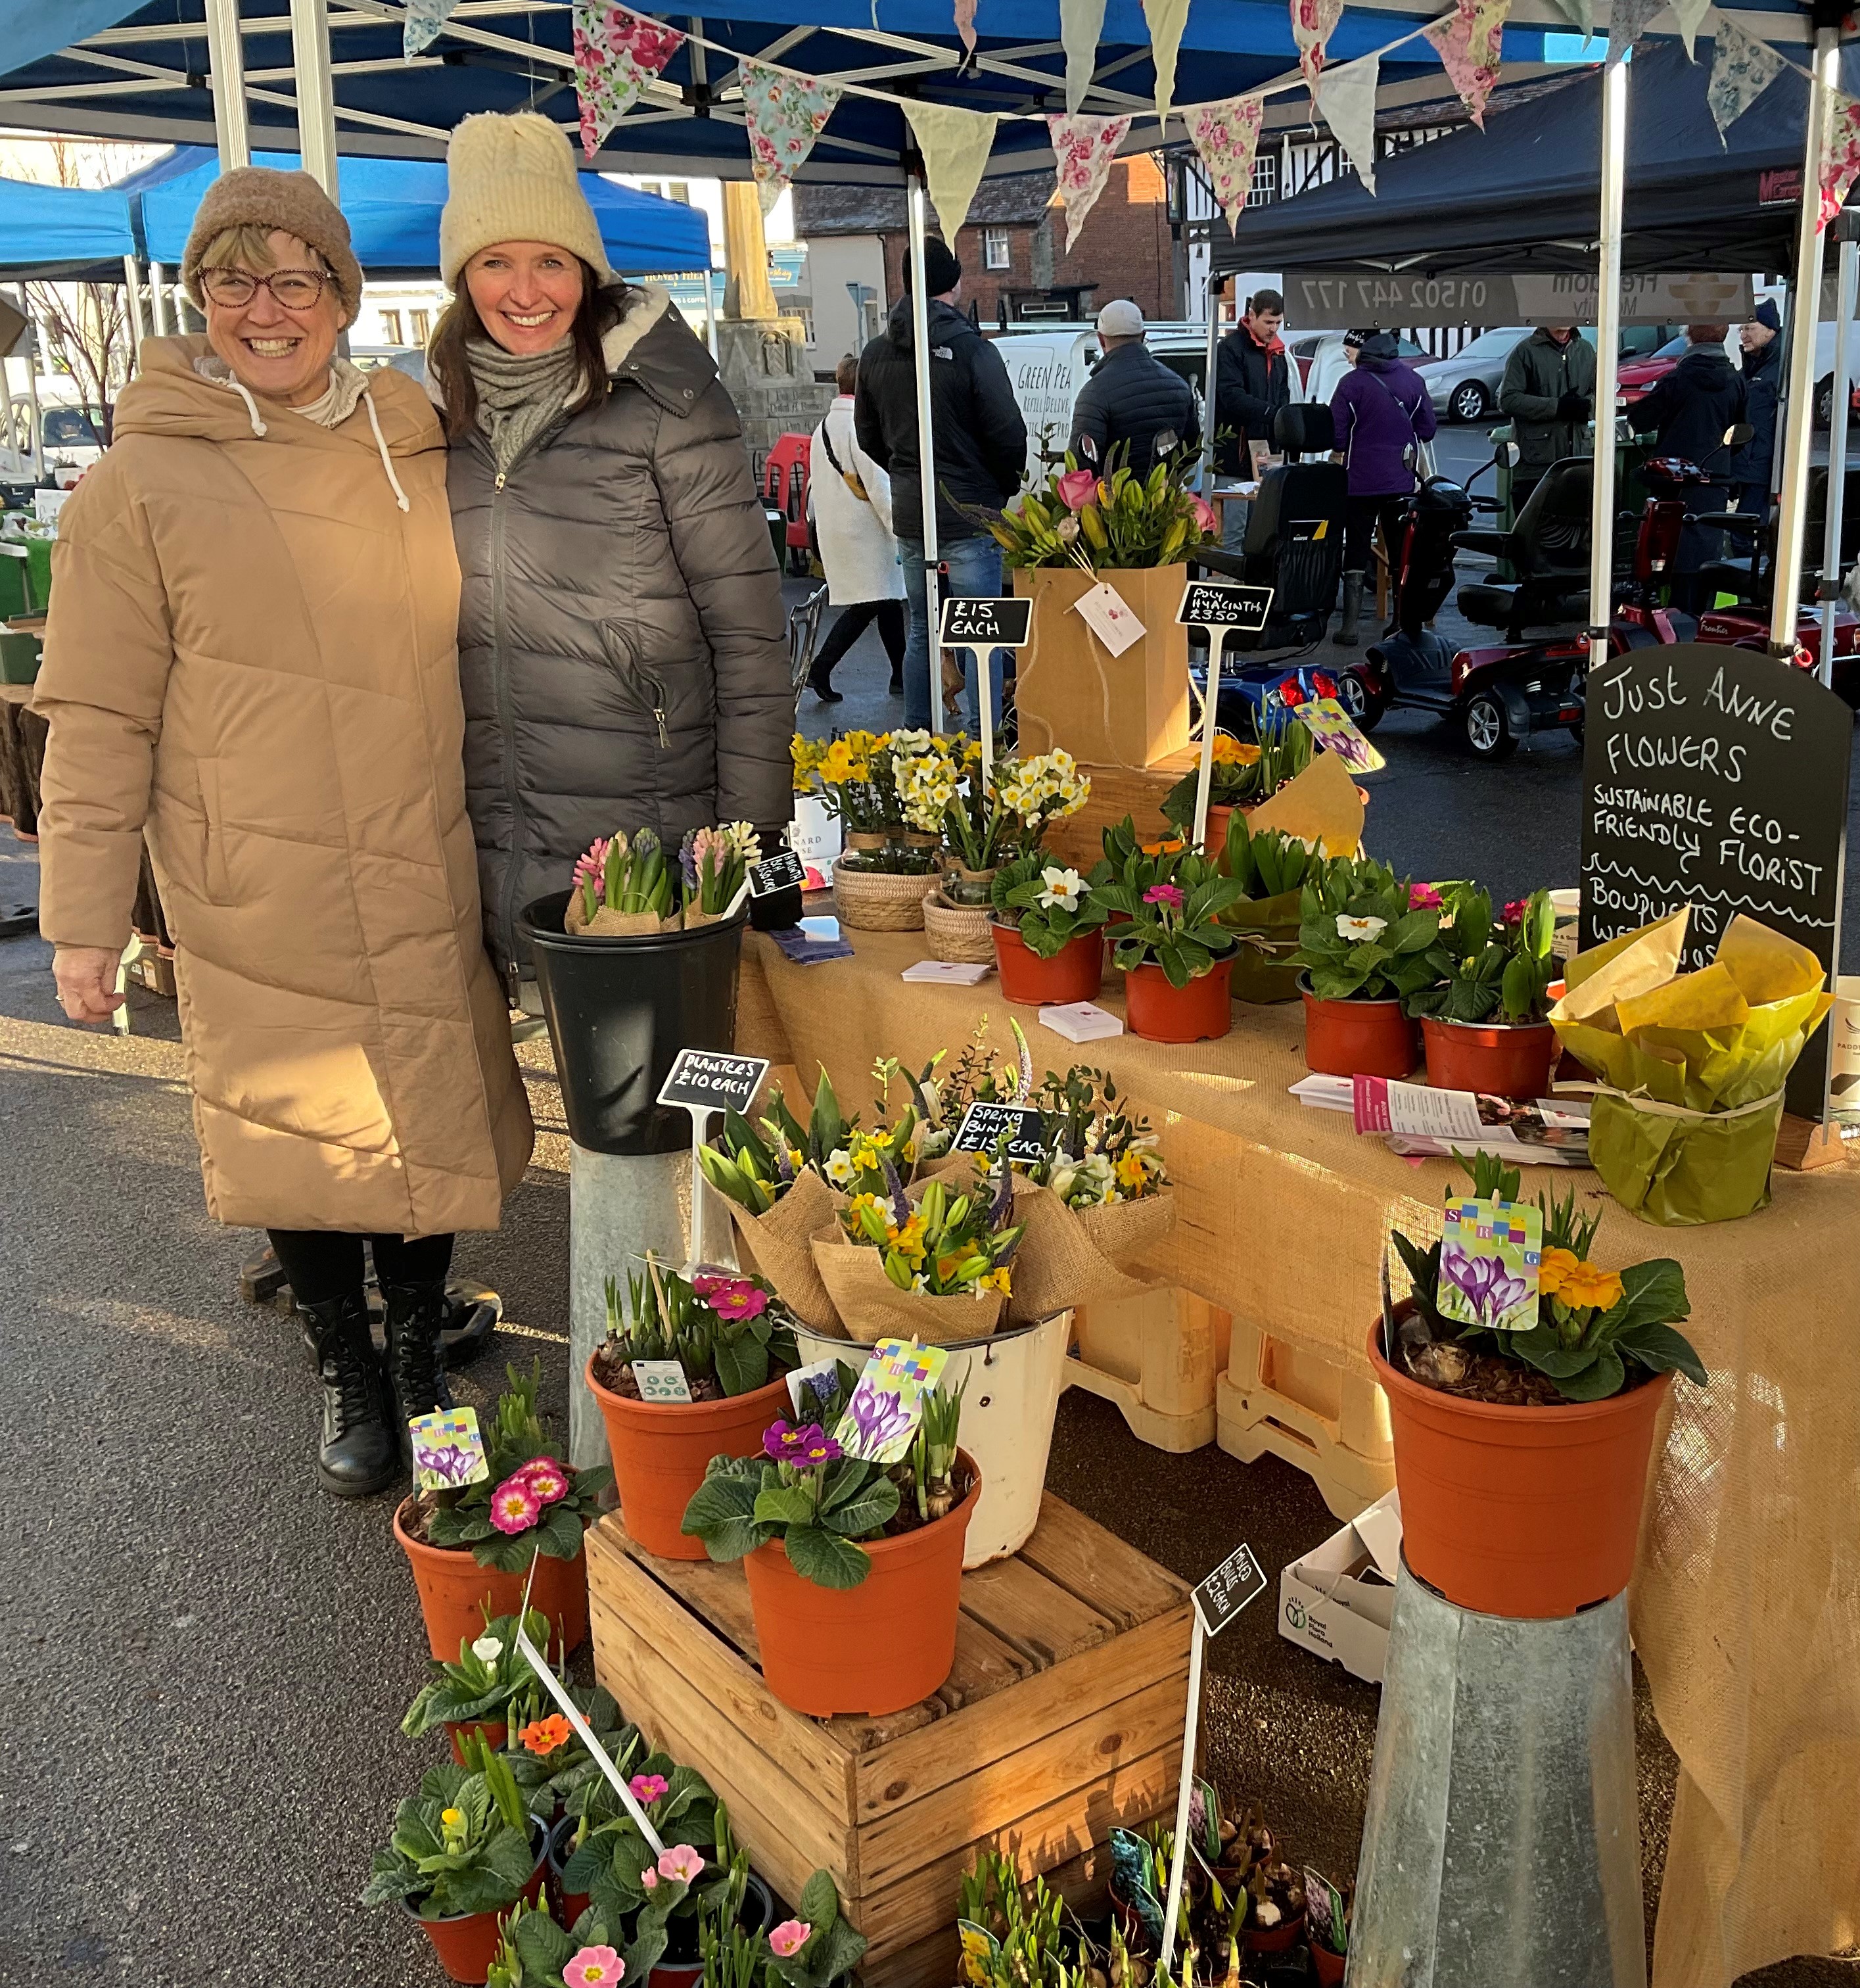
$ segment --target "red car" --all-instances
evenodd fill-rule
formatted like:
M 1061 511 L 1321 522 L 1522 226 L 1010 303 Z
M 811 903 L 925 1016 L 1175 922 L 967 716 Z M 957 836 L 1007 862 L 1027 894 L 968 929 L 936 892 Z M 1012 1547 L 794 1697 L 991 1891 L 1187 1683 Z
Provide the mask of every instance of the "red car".
M 1642 360 L 1621 364 L 1617 372 L 1621 402 L 1630 406 L 1642 397 L 1662 378 L 1673 370 L 1689 347 L 1683 333 Z M 1828 423 L 1831 399 L 1831 375 L 1818 382 L 1816 418 L 1818 426 L 1825 428 Z M 1850 411 L 1860 414 L 1860 383 L 1856 383 L 1850 394 Z M 1737 363 L 1737 355 L 1732 354 L 1733 364 Z

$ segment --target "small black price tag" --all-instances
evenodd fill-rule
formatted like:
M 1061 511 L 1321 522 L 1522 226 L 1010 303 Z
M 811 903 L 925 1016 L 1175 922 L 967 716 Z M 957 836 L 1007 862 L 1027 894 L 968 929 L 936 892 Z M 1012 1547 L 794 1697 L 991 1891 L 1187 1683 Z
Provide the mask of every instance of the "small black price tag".
M 1178 612 L 1179 624 L 1237 629 L 1256 633 L 1264 631 L 1273 597 L 1273 589 L 1235 583 L 1191 581 L 1186 586 Z
M 1211 1639 L 1227 1627 L 1241 1611 L 1267 1588 L 1267 1581 L 1249 1545 L 1241 1544 L 1193 1589 L 1193 1600 L 1205 1634 Z
M 952 596 L 943 600 L 940 642 L 943 646 L 1023 648 L 1030 643 L 1031 597 L 972 598 Z
M 748 872 L 749 891 L 751 899 L 760 899 L 788 888 L 805 886 L 806 867 L 793 850 L 785 850 L 750 867 Z
M 657 1098 L 663 1104 L 720 1111 L 732 1109 L 745 1113 L 752 1103 L 771 1065 L 768 1059 L 690 1049 L 680 1050 Z
M 954 1151 L 971 1152 L 993 1152 L 1004 1134 L 1008 1134 L 1008 1156 L 1010 1160 L 1031 1165 L 1045 1155 L 1044 1121 L 1038 1109 L 987 1102 L 975 1102 L 967 1107 L 952 1145 Z

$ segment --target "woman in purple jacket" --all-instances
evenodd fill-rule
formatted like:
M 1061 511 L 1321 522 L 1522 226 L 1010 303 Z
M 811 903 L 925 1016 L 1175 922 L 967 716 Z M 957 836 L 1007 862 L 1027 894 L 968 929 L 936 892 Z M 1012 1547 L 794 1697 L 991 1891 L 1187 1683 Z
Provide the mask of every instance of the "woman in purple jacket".
M 1392 558 L 1398 553 L 1405 501 L 1416 490 L 1419 445 L 1434 437 L 1437 423 L 1427 389 L 1418 375 L 1402 361 L 1394 333 L 1378 331 L 1346 333 L 1345 350 L 1355 353 L 1352 369 L 1338 385 L 1331 402 L 1338 448 L 1347 469 L 1348 495 L 1344 563 L 1342 624 L 1335 639 L 1344 644 L 1355 644 L 1372 532 L 1379 519 L 1386 549 Z

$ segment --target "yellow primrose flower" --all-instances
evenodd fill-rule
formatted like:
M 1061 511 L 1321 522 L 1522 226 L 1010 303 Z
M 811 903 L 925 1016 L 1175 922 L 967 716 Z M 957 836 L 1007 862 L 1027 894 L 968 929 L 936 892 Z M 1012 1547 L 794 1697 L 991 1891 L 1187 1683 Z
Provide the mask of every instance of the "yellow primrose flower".
M 1538 1273 L 1538 1286 L 1541 1295 L 1552 1296 L 1561 1292 L 1568 1277 L 1584 1268 L 1582 1260 L 1569 1250 L 1553 1246 L 1542 1250 Z
M 1606 1312 L 1619 1303 L 1625 1294 L 1622 1280 L 1617 1273 L 1603 1270 L 1591 1263 L 1582 1263 L 1578 1273 L 1565 1277 L 1561 1293 L 1565 1303 Z

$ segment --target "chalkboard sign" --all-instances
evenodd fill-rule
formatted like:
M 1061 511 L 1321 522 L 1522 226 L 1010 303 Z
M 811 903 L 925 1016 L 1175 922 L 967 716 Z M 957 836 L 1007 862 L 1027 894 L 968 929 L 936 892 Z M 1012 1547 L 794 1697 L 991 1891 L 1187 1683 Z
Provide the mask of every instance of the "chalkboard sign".
M 759 899 L 779 891 L 805 885 L 806 868 L 798 857 L 791 848 L 748 867 L 748 876 L 751 898 Z
M 1037 1108 L 980 1101 L 967 1106 L 953 1143 L 953 1151 L 971 1152 L 993 1152 L 1004 1134 L 1008 1135 L 1008 1156 L 1010 1161 L 1032 1164 L 1044 1156 L 1043 1116 Z
M 1256 633 L 1264 631 L 1273 597 L 1273 589 L 1235 583 L 1191 581 L 1187 584 L 1178 610 L 1178 624 L 1236 629 Z
M 680 1050 L 657 1097 L 659 1104 L 700 1109 L 748 1111 L 771 1066 L 768 1059 L 690 1049 Z
M 998 597 L 983 598 L 949 597 L 942 604 L 941 642 L 944 646 L 1022 648 L 1029 644 L 1032 602 L 1031 597 Z
M 1210 1638 L 1220 1634 L 1243 1609 L 1265 1590 L 1268 1582 L 1250 1546 L 1242 1543 L 1193 1589 L 1193 1600 L 1204 1632 Z
M 1853 717 L 1845 703 L 1808 673 L 1757 652 L 1696 644 L 1629 651 L 1589 673 L 1586 695 L 1581 945 L 1589 948 L 1690 905 L 1684 971 L 1709 965 L 1732 918 L 1740 911 L 1807 945 L 1832 973 L 1838 955 Z M 1812 1037 L 1787 1086 L 1787 1109 L 1812 1119 L 1823 1115 L 1826 1030 Z

